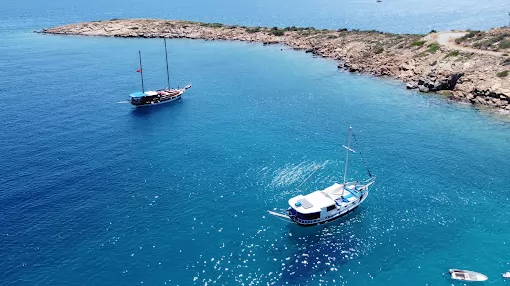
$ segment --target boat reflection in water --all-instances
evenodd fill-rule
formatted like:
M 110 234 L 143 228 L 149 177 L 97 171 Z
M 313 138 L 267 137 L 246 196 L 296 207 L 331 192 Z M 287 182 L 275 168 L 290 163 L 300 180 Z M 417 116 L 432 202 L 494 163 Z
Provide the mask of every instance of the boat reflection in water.
M 329 272 L 337 272 L 348 262 L 365 253 L 371 244 L 360 238 L 354 236 L 355 233 L 367 231 L 362 222 L 357 220 L 355 216 L 350 219 L 348 223 L 340 223 L 335 226 L 330 225 L 316 228 L 300 228 L 290 223 L 288 230 L 292 235 L 287 238 L 292 245 L 293 254 L 285 258 L 282 262 L 280 272 L 280 279 L 281 285 L 306 285 L 315 281 L 319 276 L 325 279 Z M 334 281 L 325 281 L 327 286 Z M 355 222 L 351 223 L 354 218 Z

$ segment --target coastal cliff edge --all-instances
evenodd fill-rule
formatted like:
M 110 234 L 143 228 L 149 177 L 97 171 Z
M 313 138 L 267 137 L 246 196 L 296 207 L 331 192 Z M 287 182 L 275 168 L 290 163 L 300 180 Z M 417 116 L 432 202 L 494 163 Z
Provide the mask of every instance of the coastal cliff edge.
M 377 31 L 363 31 L 342 29 L 334 30 L 319 30 L 312 27 L 302 28 L 293 27 L 279 28 L 253 27 L 184 21 L 147 19 L 114 19 L 103 21 L 97 21 L 73 24 L 45 29 L 41 33 L 50 34 L 115 37 L 176 38 L 257 42 L 265 44 L 282 44 L 297 50 L 303 50 L 322 57 L 337 60 L 338 67 L 353 72 L 365 73 L 377 76 L 387 76 L 403 81 L 408 89 L 416 89 L 422 92 L 437 92 L 452 99 L 510 111 L 510 47 L 505 46 L 506 41 L 510 40 L 510 27 L 494 29 L 486 32 L 477 31 L 475 36 L 466 31 L 432 33 L 425 35 L 384 33 Z M 490 43 L 490 48 L 476 49 L 476 43 L 472 45 L 468 41 L 475 39 L 482 43 Z M 485 38 L 489 35 L 498 35 L 492 38 Z

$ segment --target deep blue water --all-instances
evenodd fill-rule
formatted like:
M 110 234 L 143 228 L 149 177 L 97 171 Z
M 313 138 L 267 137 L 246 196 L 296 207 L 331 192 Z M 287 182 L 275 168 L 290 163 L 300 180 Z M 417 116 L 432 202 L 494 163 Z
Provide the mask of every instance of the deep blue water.
M 159 17 L 260 25 L 343 27 L 422 33 L 434 28 L 486 28 L 505 21 L 507 1 L 480 3 L 473 1 L 430 2 L 408 1 L 347 1 L 237 3 L 233 1 L 209 2 L 110 1 L 109 5 L 97 0 L 79 3 L 28 1 L 8 1 L 0 7 L 0 79 L 1 158 L 0 163 L 0 285 L 255 285 L 452 285 L 443 274 L 451 267 L 472 269 L 489 275 L 491 285 L 504 285 L 499 273 L 510 270 L 508 187 L 510 183 L 510 126 L 506 117 L 405 90 L 401 83 L 338 71 L 335 63 L 281 47 L 242 43 L 169 40 L 172 82 L 176 85 L 194 84 L 179 103 L 137 110 L 123 102 L 129 93 L 139 89 L 137 50 L 143 50 L 146 85 L 155 89 L 165 84 L 163 44 L 160 40 L 67 37 L 34 34 L 33 29 L 85 20 L 133 17 Z M 288 198 L 299 193 L 294 189 L 318 166 L 324 167 L 301 187 L 310 191 L 328 186 L 343 175 L 345 137 L 348 127 L 353 125 L 358 141 L 354 147 L 362 150 L 378 181 L 363 206 L 343 220 L 320 227 L 303 229 L 268 216 L 265 210 L 285 208 Z M 366 176 L 362 162 L 354 156 L 349 177 Z

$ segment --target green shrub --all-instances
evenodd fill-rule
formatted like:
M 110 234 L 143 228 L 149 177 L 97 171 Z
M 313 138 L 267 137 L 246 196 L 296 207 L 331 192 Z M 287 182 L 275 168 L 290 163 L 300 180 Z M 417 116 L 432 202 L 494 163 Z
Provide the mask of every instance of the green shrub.
M 470 31 L 470 32 L 461 37 L 456 39 L 455 42 L 458 43 L 459 43 L 466 40 L 474 37 L 480 35 L 480 31 Z
M 436 43 L 432 43 L 428 45 L 428 51 L 429 53 L 433 53 L 437 52 L 440 48 L 440 45 L 439 44 L 435 42 Z
M 421 40 L 417 40 L 415 41 L 410 45 L 413 46 L 422 47 L 426 42 L 427 41 Z
M 502 49 L 509 49 L 510 47 L 510 40 L 501 40 L 499 43 L 499 48 Z
M 503 78 L 507 76 L 508 76 L 509 72 L 510 71 L 506 70 L 504 71 L 498 72 L 496 75 L 501 78 Z
M 347 31 L 349 30 L 345 28 L 341 28 L 336 31 L 341 32 Z
M 508 37 L 510 37 L 510 33 L 504 33 L 497 35 L 495 38 L 496 41 L 501 41 Z
M 336 35 L 329 35 L 328 34 L 327 39 L 335 39 L 339 37 Z
M 473 44 L 473 47 L 480 49 L 487 49 L 499 41 L 495 38 L 491 38 L 483 41 L 477 42 Z
M 432 30 L 428 33 L 437 33 L 437 31 L 433 29 L 434 30 Z
M 276 31 L 274 28 L 270 30 L 269 33 L 275 36 L 282 36 L 286 33 L 285 32 L 284 30 L 280 30 L 276 29 Z
M 477 42 L 473 44 L 473 47 L 479 49 L 482 47 L 482 42 Z
M 261 28 L 259 27 L 256 27 L 252 28 L 245 28 L 245 31 L 248 33 L 256 33 L 261 31 Z
M 427 56 L 429 54 L 425 51 L 421 52 L 418 54 L 414 56 L 417 58 L 419 58 Z
M 220 23 L 200 23 L 200 26 L 207 27 L 215 28 L 219 28 L 224 27 L 224 25 Z
M 453 50 L 455 51 L 452 51 L 445 56 L 445 58 L 451 57 L 455 57 L 459 55 L 461 53 L 457 50 Z
M 381 46 L 376 46 L 374 52 L 375 54 L 379 54 L 383 52 L 384 50 L 385 49 Z
M 288 31 L 298 31 L 299 29 L 294 26 L 290 27 L 286 27 L 285 30 Z

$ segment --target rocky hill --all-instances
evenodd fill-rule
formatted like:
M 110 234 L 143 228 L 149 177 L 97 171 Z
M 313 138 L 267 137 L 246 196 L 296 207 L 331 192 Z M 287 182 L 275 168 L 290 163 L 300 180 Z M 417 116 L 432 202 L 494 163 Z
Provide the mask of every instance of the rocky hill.
M 494 51 L 504 52 L 510 53 L 510 27 L 505 27 L 501 28 L 491 29 L 487 31 L 470 31 L 462 37 L 456 39 L 455 42 L 463 46 L 470 47 L 478 49 Z
M 302 28 L 293 27 L 277 28 L 233 26 L 216 23 L 204 23 L 184 21 L 141 19 L 131 19 L 127 20 L 111 19 L 113 20 L 81 23 L 46 29 L 40 32 L 50 34 L 94 36 L 159 38 L 157 37 L 258 42 L 265 44 L 283 44 L 298 50 L 304 50 L 319 56 L 337 60 L 340 67 L 353 72 L 367 73 L 376 76 L 387 76 L 402 80 L 409 89 L 417 89 L 423 92 L 438 92 L 452 99 L 504 109 L 510 110 L 510 58 L 505 54 L 492 54 L 472 49 L 468 51 L 455 48 L 455 42 L 451 45 L 442 45 L 436 42 L 437 36 L 425 35 L 393 34 L 375 31 L 341 30 L 319 30 L 312 27 Z M 467 45 L 478 36 L 468 36 L 459 43 Z

